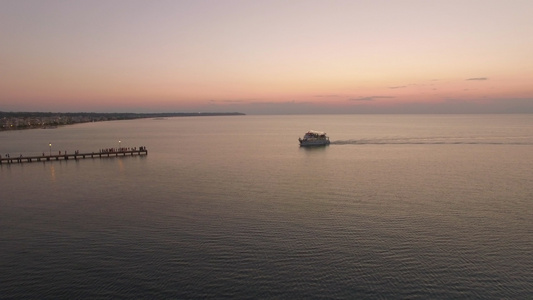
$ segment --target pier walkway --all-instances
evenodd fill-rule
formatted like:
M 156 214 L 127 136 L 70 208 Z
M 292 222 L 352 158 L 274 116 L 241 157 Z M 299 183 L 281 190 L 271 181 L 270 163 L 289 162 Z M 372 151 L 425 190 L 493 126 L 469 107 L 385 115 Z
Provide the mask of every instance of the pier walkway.
M 145 146 L 138 149 L 115 149 L 96 152 L 84 153 L 80 153 L 76 151 L 72 154 L 45 155 L 39 156 L 30 156 L 6 157 L 2 156 L 0 159 L 0 164 L 7 164 L 29 162 L 33 162 L 61 160 L 75 160 L 89 158 L 98 158 L 113 157 L 124 156 L 145 155 L 149 154 Z

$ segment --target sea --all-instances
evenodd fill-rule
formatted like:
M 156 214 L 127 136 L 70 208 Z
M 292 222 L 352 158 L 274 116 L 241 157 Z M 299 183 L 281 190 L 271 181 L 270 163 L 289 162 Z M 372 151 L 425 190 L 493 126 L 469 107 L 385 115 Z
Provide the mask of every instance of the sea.
M 87 123 L 48 129 L 37 129 L 0 132 L 0 155 L 19 156 L 98 151 L 110 148 L 147 148 L 148 155 L 6 164 L 0 165 L 0 299 L 533 299 L 533 115 L 311 115 L 184 117 Z M 327 147 L 299 147 L 298 141 L 309 130 L 326 131 L 332 143 Z

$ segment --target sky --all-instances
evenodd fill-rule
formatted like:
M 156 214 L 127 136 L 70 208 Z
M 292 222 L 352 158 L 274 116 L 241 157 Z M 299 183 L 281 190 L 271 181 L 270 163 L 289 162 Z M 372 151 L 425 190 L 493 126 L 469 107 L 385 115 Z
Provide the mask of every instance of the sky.
M 120 0 L 0 0 L 0 111 L 91 112 L 239 112 L 249 114 L 426 113 L 533 113 L 533 0 L 450 0 L 440 1 L 388 0 L 348 1 L 326 0 L 238 1 Z

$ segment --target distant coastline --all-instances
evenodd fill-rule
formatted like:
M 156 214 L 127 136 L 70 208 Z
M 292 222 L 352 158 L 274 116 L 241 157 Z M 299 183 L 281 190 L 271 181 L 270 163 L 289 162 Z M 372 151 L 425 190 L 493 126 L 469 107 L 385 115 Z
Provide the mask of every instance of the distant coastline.
M 159 119 L 169 117 L 184 117 L 207 116 L 228 116 L 245 115 L 244 113 L 234 112 L 221 113 L 211 112 L 185 113 L 98 113 L 90 112 L 64 113 L 42 112 L 4 112 L 0 111 L 0 131 L 28 129 L 42 128 L 46 129 L 51 128 L 55 128 L 62 125 L 69 125 L 82 123 L 121 120 L 128 120 L 146 118 L 155 118 Z

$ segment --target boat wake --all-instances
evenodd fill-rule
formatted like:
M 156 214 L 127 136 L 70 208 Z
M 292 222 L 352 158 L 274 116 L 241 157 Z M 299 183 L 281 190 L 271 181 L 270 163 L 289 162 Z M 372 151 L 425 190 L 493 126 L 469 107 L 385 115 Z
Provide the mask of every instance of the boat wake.
M 441 145 L 445 144 L 454 145 L 459 145 L 463 144 L 468 145 L 533 145 L 533 141 L 530 137 L 522 138 L 515 137 L 511 138 L 499 137 L 501 138 L 476 138 L 470 137 L 466 138 L 456 137 L 430 137 L 426 138 L 391 138 L 369 139 L 355 139 L 331 141 L 331 145 L 387 145 L 391 144 L 406 145 L 414 145 L 418 144 L 429 145 Z

